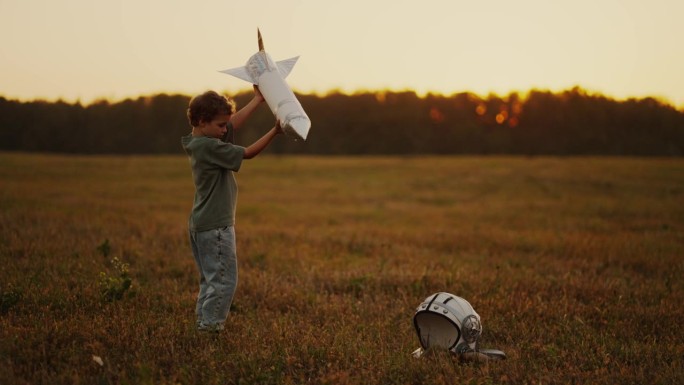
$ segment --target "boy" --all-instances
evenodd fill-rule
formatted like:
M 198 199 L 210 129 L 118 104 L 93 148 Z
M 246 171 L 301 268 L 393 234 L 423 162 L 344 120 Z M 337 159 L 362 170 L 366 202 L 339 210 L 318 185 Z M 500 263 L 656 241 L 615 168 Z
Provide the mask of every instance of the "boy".
M 283 133 L 279 122 L 258 140 L 246 148 L 230 143 L 233 129 L 239 129 L 247 119 L 265 99 L 255 85 L 253 99 L 243 108 L 235 113 L 235 102 L 212 91 L 194 97 L 189 104 L 187 115 L 192 128 L 192 133 L 182 138 L 182 145 L 190 160 L 195 189 L 194 201 L 189 221 L 189 230 L 193 254 L 200 273 L 200 288 L 196 304 L 197 330 L 216 332 L 223 330 L 237 284 L 237 266 L 234 224 L 237 193 L 237 185 L 233 173 L 239 170 L 243 159 L 251 159 L 265 149 L 276 135 Z

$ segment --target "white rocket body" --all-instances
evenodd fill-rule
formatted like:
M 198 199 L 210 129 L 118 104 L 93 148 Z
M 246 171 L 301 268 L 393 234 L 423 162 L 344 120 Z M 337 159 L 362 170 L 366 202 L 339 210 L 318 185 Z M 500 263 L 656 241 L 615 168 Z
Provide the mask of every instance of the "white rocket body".
M 276 62 L 263 49 L 259 33 L 260 51 L 250 57 L 245 66 L 221 71 L 259 86 L 260 91 L 274 115 L 280 122 L 285 133 L 298 139 L 306 140 L 311 123 L 309 118 L 289 86 L 284 80 L 296 63 L 298 57 Z

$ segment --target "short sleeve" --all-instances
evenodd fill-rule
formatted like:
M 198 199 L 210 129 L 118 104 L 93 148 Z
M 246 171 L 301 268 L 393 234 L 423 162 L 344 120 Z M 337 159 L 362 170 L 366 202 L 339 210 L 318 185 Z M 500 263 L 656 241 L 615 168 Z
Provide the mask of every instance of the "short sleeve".
M 212 164 L 237 172 L 240 168 L 244 158 L 245 148 L 240 146 L 218 140 L 213 140 L 211 151 L 207 152 L 208 161 Z
M 234 140 L 234 127 L 231 121 L 229 121 L 226 126 L 227 130 L 225 135 L 223 136 L 222 141 L 228 143 L 235 143 Z

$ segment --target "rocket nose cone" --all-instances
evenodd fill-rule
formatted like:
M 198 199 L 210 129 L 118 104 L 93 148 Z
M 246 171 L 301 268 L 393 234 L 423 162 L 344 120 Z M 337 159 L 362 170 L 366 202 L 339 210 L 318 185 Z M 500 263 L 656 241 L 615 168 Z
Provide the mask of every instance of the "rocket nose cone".
M 259 28 L 258 31 L 258 43 L 259 51 L 264 51 L 264 49 L 263 40 Z

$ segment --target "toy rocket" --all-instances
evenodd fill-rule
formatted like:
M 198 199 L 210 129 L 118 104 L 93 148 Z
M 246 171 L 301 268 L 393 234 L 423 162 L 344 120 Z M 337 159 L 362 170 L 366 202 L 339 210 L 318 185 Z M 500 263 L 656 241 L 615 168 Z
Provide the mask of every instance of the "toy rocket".
M 306 140 L 311 124 L 310 120 L 304 111 L 301 105 L 288 85 L 284 80 L 291 71 L 300 56 L 276 62 L 265 52 L 261 35 L 258 29 L 258 39 L 259 51 L 250 57 L 245 66 L 221 71 L 259 86 L 260 91 L 275 116 L 280 122 L 285 133 L 299 139 Z

